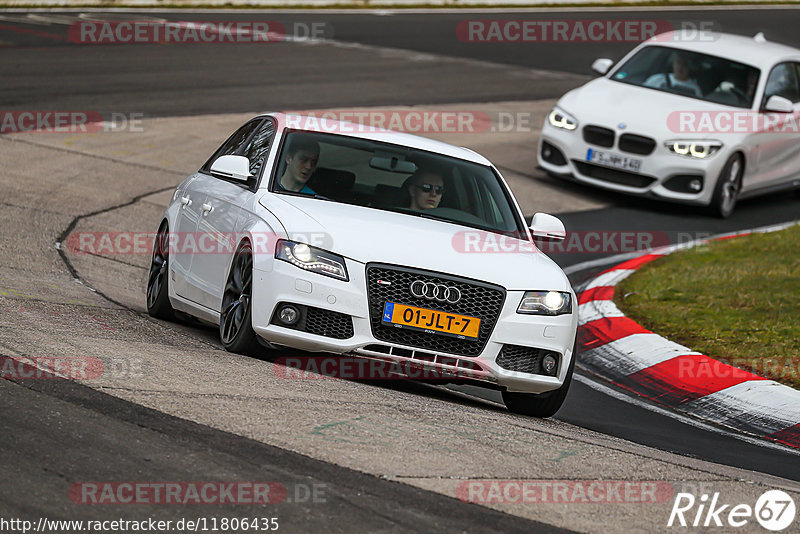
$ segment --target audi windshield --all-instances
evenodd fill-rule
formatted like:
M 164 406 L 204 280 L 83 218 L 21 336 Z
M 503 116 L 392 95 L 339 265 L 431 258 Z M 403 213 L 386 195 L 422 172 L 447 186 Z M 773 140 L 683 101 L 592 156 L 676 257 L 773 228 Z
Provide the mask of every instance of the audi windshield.
M 527 236 L 524 223 L 513 206 L 510 195 L 492 168 L 471 162 L 403 146 L 347 136 L 304 132 L 291 132 L 284 139 L 270 188 L 275 193 L 312 196 L 323 200 L 356 205 L 445 221 L 508 235 Z

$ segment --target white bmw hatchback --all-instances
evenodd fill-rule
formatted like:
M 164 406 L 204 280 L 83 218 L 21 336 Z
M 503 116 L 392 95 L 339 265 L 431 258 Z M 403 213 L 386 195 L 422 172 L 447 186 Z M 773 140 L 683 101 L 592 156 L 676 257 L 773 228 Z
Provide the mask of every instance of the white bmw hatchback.
M 170 319 L 176 310 L 218 325 L 223 346 L 234 352 L 250 352 L 259 340 L 268 346 L 338 354 L 404 364 L 404 368 L 435 370 L 457 382 L 470 382 L 501 390 L 510 410 L 537 416 L 551 416 L 562 404 L 572 377 L 577 319 L 576 297 L 564 272 L 534 246 L 533 236 L 563 240 L 565 227 L 555 217 L 537 213 L 529 229 L 506 182 L 490 162 L 473 151 L 409 135 L 342 122 L 271 113 L 253 119 L 236 131 L 213 155 L 202 168 L 179 185 L 158 229 L 147 288 L 147 304 L 150 315 Z
M 754 38 L 718 33 L 679 32 L 652 37 L 634 49 L 613 67 L 612 59 L 597 59 L 592 68 L 602 76 L 564 95 L 546 118 L 538 147 L 539 166 L 552 176 L 568 178 L 605 189 L 688 204 L 708 206 L 713 213 L 726 218 L 733 212 L 737 199 L 800 186 L 800 50 L 766 41 L 760 33 Z

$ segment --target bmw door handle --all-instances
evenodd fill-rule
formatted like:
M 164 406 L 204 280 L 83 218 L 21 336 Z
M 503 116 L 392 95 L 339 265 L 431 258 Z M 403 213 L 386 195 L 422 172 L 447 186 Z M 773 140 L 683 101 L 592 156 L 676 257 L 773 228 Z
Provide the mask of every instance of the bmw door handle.
M 181 197 L 181 204 L 183 207 L 187 207 L 191 205 L 192 202 L 190 198 L 188 197 Z
M 204 203 L 202 206 L 202 211 L 204 216 L 208 214 L 212 211 L 213 211 L 213 206 L 209 203 Z

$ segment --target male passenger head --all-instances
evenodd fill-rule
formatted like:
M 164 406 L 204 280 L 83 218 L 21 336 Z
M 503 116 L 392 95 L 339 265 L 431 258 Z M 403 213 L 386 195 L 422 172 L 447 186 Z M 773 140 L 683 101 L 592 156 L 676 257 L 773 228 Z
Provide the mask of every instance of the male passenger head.
M 289 191 L 309 193 L 314 193 L 307 185 L 308 181 L 316 168 L 318 162 L 320 151 L 318 143 L 310 139 L 295 134 L 290 142 L 285 155 L 286 168 L 279 182 L 282 188 Z

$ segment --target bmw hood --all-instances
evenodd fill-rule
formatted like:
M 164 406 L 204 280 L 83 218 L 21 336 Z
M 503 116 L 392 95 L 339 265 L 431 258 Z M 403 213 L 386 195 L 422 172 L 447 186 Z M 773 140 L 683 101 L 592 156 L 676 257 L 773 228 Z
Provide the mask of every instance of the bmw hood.
M 692 133 L 692 127 L 699 128 L 705 111 L 745 110 L 688 97 L 614 81 L 604 78 L 598 78 L 564 95 L 558 102 L 557 106 L 574 117 L 579 122 L 579 129 L 588 124 L 606 127 L 621 133 L 630 133 L 652 137 L 660 141 L 682 137 L 705 138 L 709 135 Z M 683 128 L 680 124 L 683 111 Z
M 569 291 L 571 286 L 565 274 L 551 259 L 527 242 L 516 239 L 455 224 L 376 209 L 304 197 L 266 193 L 259 202 L 281 221 L 290 239 L 307 243 L 325 249 L 361 263 L 378 262 L 430 270 L 498 284 L 509 290 L 552 290 Z

